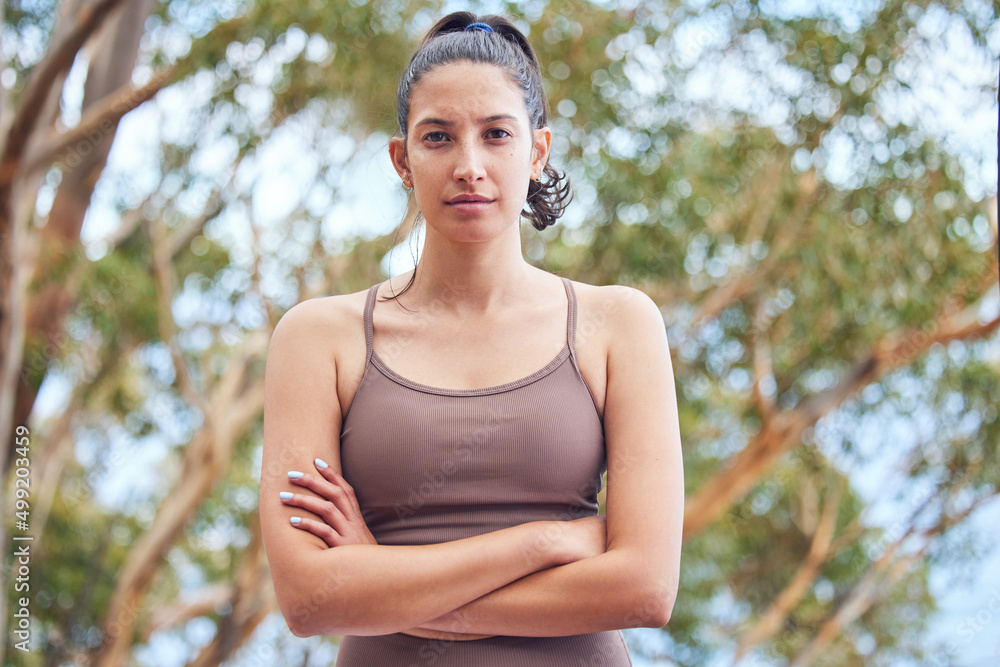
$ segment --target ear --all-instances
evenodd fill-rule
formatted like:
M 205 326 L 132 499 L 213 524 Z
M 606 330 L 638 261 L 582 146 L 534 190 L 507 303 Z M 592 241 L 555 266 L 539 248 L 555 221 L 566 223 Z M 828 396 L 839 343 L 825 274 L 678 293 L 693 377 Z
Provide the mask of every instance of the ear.
M 405 138 L 399 137 L 392 137 L 389 142 L 389 150 L 390 158 L 394 168 L 406 187 L 412 187 L 412 177 L 410 173 L 406 151 L 406 143 Z
M 540 179 L 547 161 L 551 146 L 552 133 L 549 127 L 546 126 L 534 131 L 534 139 L 532 152 L 531 169 L 531 178 L 534 180 Z

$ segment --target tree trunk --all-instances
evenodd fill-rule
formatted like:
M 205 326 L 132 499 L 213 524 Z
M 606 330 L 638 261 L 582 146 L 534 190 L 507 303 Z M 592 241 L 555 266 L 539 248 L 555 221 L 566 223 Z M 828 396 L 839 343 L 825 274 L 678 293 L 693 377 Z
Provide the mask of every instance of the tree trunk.
M 26 151 L 40 141 L 39 136 L 49 131 L 62 90 L 62 83 L 80 48 L 104 24 L 109 14 L 125 0 L 72 0 L 62 7 L 57 25 L 45 57 L 33 69 L 9 125 L 0 139 L 0 299 L 0 397 L 0 433 L 10 444 L 14 426 L 25 423 L 31 407 L 18 406 L 24 394 L 23 351 L 30 329 L 25 322 L 29 308 L 26 302 L 28 285 L 34 275 L 38 241 L 28 228 L 34 207 L 41 166 L 28 172 L 25 168 Z M 0 470 L 7 472 L 10 452 L 9 443 L 0 454 Z
M 248 524 L 253 532 L 253 538 L 234 577 L 234 586 L 228 601 L 231 611 L 219 621 L 217 633 L 213 639 L 187 667 L 213 667 L 228 660 L 267 615 L 278 607 L 263 546 L 258 511 L 248 515 Z
M 103 643 L 95 650 L 94 663 L 100 667 L 115 667 L 125 662 L 131 648 L 138 617 L 144 610 L 141 601 L 159 570 L 170 547 L 180 534 L 190 517 L 210 494 L 213 484 L 226 473 L 234 443 L 263 408 L 263 379 L 248 377 L 248 368 L 264 353 L 269 331 L 260 331 L 250 335 L 240 351 L 235 351 L 224 374 L 219 380 L 205 406 L 205 424 L 186 447 L 184 467 L 177 483 L 161 502 L 152 525 L 129 551 L 102 622 Z
M 44 341 L 45 349 L 58 352 L 63 334 L 64 319 L 76 303 L 78 286 L 70 281 L 49 279 L 48 271 L 54 268 L 65 269 L 80 259 L 80 232 L 93 190 L 104 168 L 118 125 L 119 116 L 104 123 L 83 142 L 79 142 L 64 163 L 63 175 L 45 226 L 41 229 L 42 264 L 36 268 L 34 279 L 38 287 L 27 308 L 27 339 Z M 129 82 L 134 68 L 145 21 L 154 6 L 151 0 L 132 0 L 110 15 L 90 42 L 90 62 L 84 90 L 83 111 L 93 108 Z M 14 424 L 25 423 L 33 408 L 38 388 L 30 380 L 30 368 L 22 362 L 13 414 Z

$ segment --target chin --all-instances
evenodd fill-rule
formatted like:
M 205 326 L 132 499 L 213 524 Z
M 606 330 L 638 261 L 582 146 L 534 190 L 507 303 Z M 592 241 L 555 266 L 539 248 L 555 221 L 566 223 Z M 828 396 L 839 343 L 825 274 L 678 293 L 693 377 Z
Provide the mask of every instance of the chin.
M 520 243 L 519 226 L 519 221 L 514 223 L 502 223 L 495 220 L 491 221 L 476 217 L 470 217 L 451 221 L 445 226 L 435 226 L 436 231 L 444 237 L 457 242 L 485 242 L 494 240 L 508 233 L 513 229 Z

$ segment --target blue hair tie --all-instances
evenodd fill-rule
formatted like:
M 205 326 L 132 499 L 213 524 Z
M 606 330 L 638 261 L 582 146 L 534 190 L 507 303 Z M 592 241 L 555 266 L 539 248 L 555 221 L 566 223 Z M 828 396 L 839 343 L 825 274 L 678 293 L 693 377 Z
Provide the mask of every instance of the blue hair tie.
M 492 27 L 487 24 L 480 22 L 475 22 L 468 25 L 464 28 L 464 31 L 479 30 L 488 33 L 493 33 L 494 31 Z

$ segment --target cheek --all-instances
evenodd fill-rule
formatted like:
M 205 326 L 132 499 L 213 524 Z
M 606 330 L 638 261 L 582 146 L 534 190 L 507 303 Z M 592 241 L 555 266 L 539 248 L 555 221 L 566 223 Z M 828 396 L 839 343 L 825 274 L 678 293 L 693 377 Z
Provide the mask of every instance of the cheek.
M 428 161 L 425 157 L 411 158 L 409 166 L 415 180 L 426 181 L 435 179 L 436 170 L 433 163 Z

